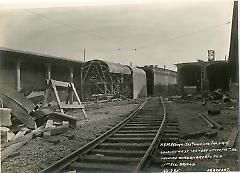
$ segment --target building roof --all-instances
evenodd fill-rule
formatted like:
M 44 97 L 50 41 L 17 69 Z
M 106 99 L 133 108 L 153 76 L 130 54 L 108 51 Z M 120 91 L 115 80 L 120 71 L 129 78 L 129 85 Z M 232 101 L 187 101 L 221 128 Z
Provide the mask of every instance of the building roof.
M 0 47 L 0 51 L 8 52 L 11 53 L 15 53 L 28 55 L 37 56 L 42 58 L 46 58 L 50 59 L 59 60 L 71 62 L 80 63 L 84 63 L 84 62 L 79 60 L 75 60 L 71 58 L 62 57 L 60 56 L 56 56 L 44 54 L 36 53 L 27 51 L 12 49 L 10 48 Z
M 214 64 L 223 63 L 227 63 L 229 62 L 225 60 L 213 61 L 204 61 L 200 60 L 196 62 L 191 62 L 181 63 L 173 64 L 177 66 L 192 65 L 207 65 Z
M 157 67 L 157 66 L 150 65 L 146 65 L 142 68 L 145 69 L 146 69 L 146 68 L 151 70 L 154 71 L 163 71 L 172 73 L 176 73 L 176 71 L 164 68 Z

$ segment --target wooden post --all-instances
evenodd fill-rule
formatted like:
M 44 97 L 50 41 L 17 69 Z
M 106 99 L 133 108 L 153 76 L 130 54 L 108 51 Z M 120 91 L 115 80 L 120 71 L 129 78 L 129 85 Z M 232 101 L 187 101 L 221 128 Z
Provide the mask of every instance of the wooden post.
M 86 49 L 84 48 L 83 54 L 84 62 L 86 61 Z
M 49 64 L 51 63 L 47 64 L 47 79 L 50 80 L 51 78 L 51 64 Z
M 69 81 L 71 83 L 73 83 L 73 67 L 70 67 Z M 73 92 L 71 89 L 69 94 L 68 92 L 69 96 L 69 101 L 71 105 L 73 102 Z
M 16 68 L 16 87 L 17 91 L 20 91 L 21 89 L 21 62 L 19 58 L 17 59 Z
M 83 68 L 81 68 L 80 75 L 81 73 L 80 86 L 80 97 L 82 101 L 83 99 L 83 75 L 82 74 Z
M 44 97 L 45 97 L 43 101 L 43 107 L 46 107 L 47 105 L 47 99 L 50 94 L 51 90 L 49 87 L 49 83 L 51 79 L 51 63 L 48 63 L 47 65 L 46 80 L 47 78 L 46 83 L 47 87 L 45 91 Z

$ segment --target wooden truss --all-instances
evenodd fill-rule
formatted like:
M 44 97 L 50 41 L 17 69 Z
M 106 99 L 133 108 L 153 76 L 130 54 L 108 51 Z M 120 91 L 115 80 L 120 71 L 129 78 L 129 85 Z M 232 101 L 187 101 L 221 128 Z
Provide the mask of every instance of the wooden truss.
M 82 86 L 85 82 L 85 84 L 91 84 L 101 91 L 102 94 L 115 94 L 119 93 L 123 94 L 127 92 L 128 89 L 129 91 L 129 86 L 124 84 L 127 81 L 124 81 L 124 75 L 122 74 L 118 74 L 110 73 L 108 68 L 99 62 L 92 62 L 86 66 L 85 65 L 82 69 Z M 92 82 L 90 81 L 93 79 L 94 79 Z
M 87 116 L 85 110 L 84 111 L 85 106 L 82 104 L 80 99 L 77 93 L 76 89 L 74 85 L 74 83 L 70 82 L 57 81 L 55 80 L 49 79 L 51 80 L 47 80 L 47 84 L 48 86 L 45 93 L 45 104 L 51 90 L 53 90 L 53 92 L 57 101 L 58 106 L 61 113 L 64 113 L 64 109 L 81 109 L 86 120 L 87 118 Z M 57 87 L 60 87 L 67 88 L 67 96 L 66 101 L 62 102 L 58 94 Z M 75 95 L 77 102 L 73 102 L 73 95 Z

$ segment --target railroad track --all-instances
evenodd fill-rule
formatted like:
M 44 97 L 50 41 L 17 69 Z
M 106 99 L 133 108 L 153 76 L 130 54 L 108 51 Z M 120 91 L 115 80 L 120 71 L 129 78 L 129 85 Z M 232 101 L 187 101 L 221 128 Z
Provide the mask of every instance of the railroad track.
M 162 136 L 166 121 L 166 116 L 165 109 L 162 98 L 152 98 L 146 100 L 143 104 L 128 117 L 120 123 L 105 133 L 86 145 L 82 147 L 68 156 L 60 160 L 42 171 L 42 173 L 55 172 L 67 172 L 71 171 L 78 172 L 87 172 L 91 171 L 96 172 L 138 172 L 144 170 L 147 164 L 149 164 L 151 155 L 158 144 L 160 136 Z

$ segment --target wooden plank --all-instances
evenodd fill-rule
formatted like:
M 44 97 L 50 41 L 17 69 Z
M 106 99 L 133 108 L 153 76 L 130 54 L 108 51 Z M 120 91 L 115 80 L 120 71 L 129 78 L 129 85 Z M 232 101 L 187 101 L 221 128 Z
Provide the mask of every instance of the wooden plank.
M 72 105 L 73 101 L 73 92 L 69 87 L 68 89 L 68 100 L 66 101 L 69 101 Z M 74 77 L 74 72 L 73 67 L 70 67 L 69 82 L 73 83 Z
M 11 130 L 7 132 L 7 141 L 12 141 L 15 136 L 15 135 Z
M 52 79 L 50 80 L 53 85 L 62 87 L 66 87 L 66 89 L 69 85 L 69 82 L 57 81 Z
M 7 97 L 13 101 L 28 113 L 30 113 L 33 109 L 34 111 L 35 105 L 21 93 L 15 90 L 9 86 L 7 85 L 1 84 L 0 89 L 0 93 L 3 95 Z M 4 99 L 3 102 L 4 104 Z
M 48 120 L 46 124 L 45 129 L 54 127 L 53 122 L 53 120 Z M 51 136 L 51 131 L 47 131 L 42 134 L 45 136 Z
M 43 107 L 47 107 L 48 105 L 47 104 L 47 100 L 50 94 L 51 90 L 52 89 L 48 88 L 45 90 L 44 96 L 43 105 Z M 49 87 L 49 86 L 48 85 L 48 87 Z
M 236 127 L 234 128 L 233 129 L 230 135 L 228 140 L 229 142 L 227 145 L 227 147 L 233 147 L 237 137 L 238 133 L 238 128 Z
M 223 127 L 211 118 L 207 115 L 206 114 L 202 114 L 206 119 L 207 117 L 207 121 L 208 120 L 217 128 L 221 130 L 222 128 L 223 130 Z
M 63 109 L 83 109 L 86 107 L 82 104 L 78 104 L 74 103 L 72 104 L 68 104 L 61 102 L 60 104 L 60 108 Z
M 44 130 L 45 132 L 43 133 L 47 133 L 51 135 L 47 135 L 49 136 L 61 134 L 67 132 L 67 131 L 69 128 L 65 126 L 60 126 L 56 127 L 52 127 L 46 128 Z
M 76 97 L 79 104 L 82 105 L 81 101 L 78 95 L 74 85 L 75 84 L 71 83 L 72 88 Z M 84 109 L 81 109 L 84 115 L 85 119 L 87 119 L 87 117 L 86 113 Z
M 30 140 L 33 138 L 34 134 L 35 134 L 42 130 L 44 126 L 40 126 L 40 127 L 35 130 L 34 130 L 28 134 L 24 136 L 24 140 L 18 143 L 16 143 L 4 149 L 1 153 L 1 161 L 2 161 L 12 154 L 25 144 Z
M 22 106 L 15 102 L 16 101 L 0 93 L 0 96 L 3 101 L 5 107 L 7 107 L 11 109 L 12 110 L 11 112 L 12 116 L 14 116 L 30 129 L 35 129 L 35 122 L 34 120 Z
M 77 121 L 78 119 L 74 117 L 69 115 L 56 112 L 55 112 L 51 114 L 49 118 L 49 119 L 53 119 L 52 120 L 61 122 L 63 121 L 67 121 L 69 122 L 69 126 L 73 128 L 75 128 L 77 125 Z
M 60 104 L 61 104 L 59 96 L 55 85 L 52 84 L 52 87 L 54 91 L 55 96 L 57 100 L 58 105 L 61 113 L 64 113 L 63 109 L 60 108 Z
M 1 144 L 1 148 L 5 148 L 12 145 L 16 143 L 18 143 L 22 141 L 24 141 L 24 136 L 23 138 L 19 138 L 15 140 L 12 140 L 12 141 Z
M 25 134 L 29 129 L 25 127 L 26 128 L 22 128 L 12 139 L 13 140 L 15 140 L 24 136 Z
M 214 128 L 214 126 L 211 122 L 206 119 L 208 118 L 204 118 L 206 117 L 201 113 L 198 113 L 198 114 L 205 122 L 210 128 Z

